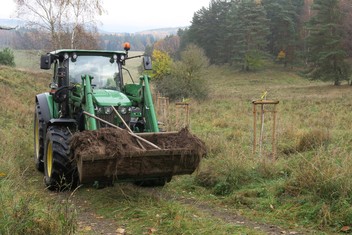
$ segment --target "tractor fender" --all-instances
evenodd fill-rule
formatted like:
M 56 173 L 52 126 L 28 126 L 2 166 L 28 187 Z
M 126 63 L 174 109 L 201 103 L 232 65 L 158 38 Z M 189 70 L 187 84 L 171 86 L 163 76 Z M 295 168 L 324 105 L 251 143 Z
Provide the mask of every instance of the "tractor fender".
M 49 101 L 48 102 L 49 97 L 49 93 L 43 93 L 36 96 L 36 101 L 39 105 L 40 110 L 43 118 L 44 119 L 44 123 L 48 123 L 49 121 L 52 117 L 52 110 L 50 110 Z
M 46 127 L 44 128 L 46 129 L 50 126 L 55 126 L 53 125 L 60 126 L 58 125 L 65 126 L 73 127 L 77 124 L 76 120 L 68 118 L 53 118 L 53 110 L 51 98 L 52 98 L 50 94 L 48 93 L 43 93 L 36 96 L 36 101 L 39 105 L 40 110 Z

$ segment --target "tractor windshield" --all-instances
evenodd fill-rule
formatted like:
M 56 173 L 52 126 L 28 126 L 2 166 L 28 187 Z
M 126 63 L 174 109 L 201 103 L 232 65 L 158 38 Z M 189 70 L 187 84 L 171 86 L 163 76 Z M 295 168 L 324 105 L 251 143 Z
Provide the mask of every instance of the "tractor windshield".
M 81 83 L 81 75 L 89 75 L 93 77 L 92 83 L 92 87 L 96 89 L 109 89 L 120 90 L 121 87 L 119 75 L 119 67 L 120 65 L 115 62 L 111 63 L 110 61 L 110 57 L 96 56 L 78 56 L 76 61 L 69 60 L 69 75 L 71 83 Z

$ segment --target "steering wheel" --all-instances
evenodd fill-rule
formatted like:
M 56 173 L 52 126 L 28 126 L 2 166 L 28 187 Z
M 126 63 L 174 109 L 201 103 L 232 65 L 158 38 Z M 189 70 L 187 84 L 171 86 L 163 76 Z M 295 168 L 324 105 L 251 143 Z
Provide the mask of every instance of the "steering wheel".
M 60 103 L 64 102 L 68 95 L 69 86 L 63 86 L 59 88 L 55 91 L 55 92 L 53 96 L 54 101 L 58 103 Z

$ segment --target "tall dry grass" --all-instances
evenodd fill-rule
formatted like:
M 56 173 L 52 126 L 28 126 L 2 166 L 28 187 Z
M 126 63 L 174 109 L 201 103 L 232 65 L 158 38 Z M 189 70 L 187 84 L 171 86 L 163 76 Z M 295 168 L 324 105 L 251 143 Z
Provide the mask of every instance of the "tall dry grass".
M 35 94 L 45 91 L 48 83 L 48 76 L 44 74 L 27 71 L 20 71 L 12 68 L 1 66 L 0 71 L 0 167 L 0 234 L 72 234 L 75 230 L 75 211 L 71 204 L 67 202 L 63 203 L 50 203 L 50 198 L 43 198 L 43 193 L 36 185 L 30 184 L 35 181 L 35 177 L 33 160 L 34 156 L 33 145 L 33 132 L 34 100 Z

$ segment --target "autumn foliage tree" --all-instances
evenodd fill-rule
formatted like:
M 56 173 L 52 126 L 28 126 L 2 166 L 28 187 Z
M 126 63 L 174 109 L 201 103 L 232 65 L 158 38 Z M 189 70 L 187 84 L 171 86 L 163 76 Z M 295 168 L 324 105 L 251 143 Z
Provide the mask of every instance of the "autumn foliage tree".
M 154 49 L 157 50 L 162 51 L 167 53 L 170 57 L 175 58 L 175 56 L 179 48 L 180 44 L 180 40 L 179 36 L 175 35 L 171 35 L 166 37 L 165 38 L 157 41 L 154 45 Z
M 169 75 L 171 70 L 172 59 L 170 57 L 166 52 L 159 50 L 154 50 L 152 55 L 153 61 L 153 65 L 152 78 L 156 80 L 160 80 Z

